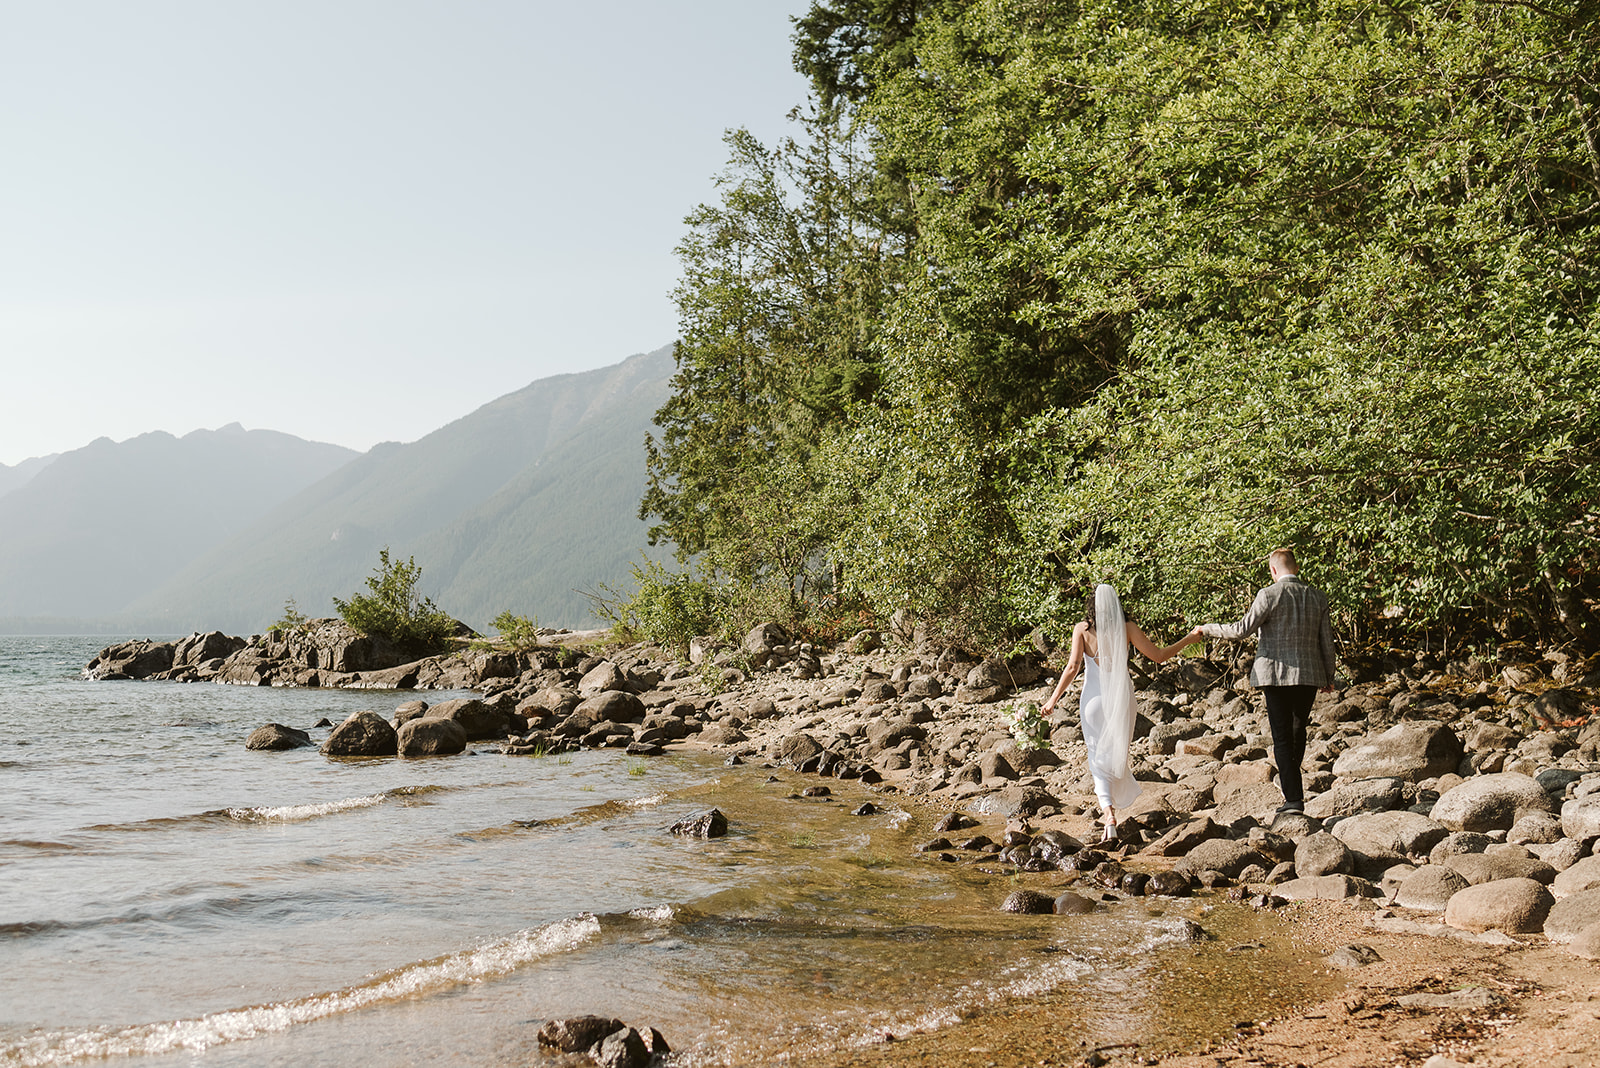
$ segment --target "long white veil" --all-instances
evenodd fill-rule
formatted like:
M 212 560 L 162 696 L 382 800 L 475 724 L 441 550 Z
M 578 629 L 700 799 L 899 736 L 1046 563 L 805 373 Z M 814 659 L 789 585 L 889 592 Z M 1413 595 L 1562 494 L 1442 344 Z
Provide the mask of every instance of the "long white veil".
M 1129 751 L 1136 712 L 1128 668 L 1129 644 L 1124 613 L 1115 589 L 1107 584 L 1099 584 L 1095 592 L 1095 610 L 1101 678 L 1104 727 L 1097 740 L 1095 763 L 1112 783 L 1130 782 L 1133 794 L 1126 800 L 1113 798 L 1113 803 L 1119 805 L 1128 803 L 1139 794 L 1139 787 L 1129 779 Z

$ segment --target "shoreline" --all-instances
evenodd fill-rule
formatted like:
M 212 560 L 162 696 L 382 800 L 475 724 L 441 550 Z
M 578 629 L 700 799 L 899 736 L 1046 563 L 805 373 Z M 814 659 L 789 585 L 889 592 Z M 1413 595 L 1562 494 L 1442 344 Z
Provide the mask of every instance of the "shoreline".
M 793 1061 L 803 1067 L 1161 1064 L 1181 1068 L 1229 1064 L 1420 1065 L 1427 1063 L 1578 1065 L 1600 1060 L 1600 967 L 1535 933 L 1472 935 L 1439 923 L 1444 908 L 1400 909 L 1396 897 L 1407 873 L 1445 870 L 1457 856 L 1441 844 L 1455 841 L 1484 865 L 1505 867 L 1544 882 L 1593 854 L 1596 833 L 1560 838 L 1566 808 L 1590 809 L 1588 789 L 1600 786 L 1596 731 L 1586 724 L 1596 693 L 1596 661 L 1541 660 L 1539 651 L 1503 663 L 1443 662 L 1404 653 L 1393 668 L 1318 701 L 1307 817 L 1289 827 L 1272 813 L 1280 800 L 1252 694 L 1226 649 L 1221 660 L 1177 660 L 1142 679 L 1140 699 L 1149 716 L 1134 744 L 1144 796 L 1121 815 L 1126 838 L 1113 853 L 1131 873 L 1170 870 L 1205 852 L 1205 864 L 1189 864 L 1191 880 L 1212 888 L 1197 897 L 1146 897 L 1143 905 L 1198 919 L 1217 940 L 1163 951 L 1151 992 L 1129 991 L 1152 1003 L 1119 1043 L 1088 1045 L 1091 1029 L 1061 1024 L 1083 1010 L 1069 987 L 984 1010 L 953 1026 Z M 1008 829 L 1030 838 L 1052 830 L 1092 844 L 1097 815 L 1072 714 L 1057 715 L 1048 750 L 1024 750 L 1013 741 L 1000 711 L 1008 704 L 1043 700 L 1051 680 L 1038 656 L 1018 662 L 961 660 L 950 650 L 887 648 L 855 639 L 830 652 L 755 637 L 740 650 L 704 648 L 698 665 L 679 665 L 649 646 L 621 646 L 535 651 L 520 679 L 505 669 L 510 653 L 477 652 L 497 673 L 477 678 L 486 703 L 513 710 L 545 740 L 601 746 L 644 745 L 646 733 L 675 718 L 686 735 L 649 744 L 727 754 L 730 761 L 799 771 L 810 782 L 859 778 L 874 790 L 932 813 L 960 811 L 977 817 L 997 841 Z M 1483 835 L 1439 824 L 1441 798 L 1461 787 L 1510 776 L 1540 795 Z M 1052 863 L 1030 869 L 1019 855 L 944 840 L 922 844 L 928 863 L 1012 865 L 1011 885 L 1053 892 L 1090 887 L 1090 873 Z M 1345 873 L 1300 877 L 1298 845 L 1309 836 L 1329 841 L 1370 816 L 1438 828 L 1395 847 L 1350 834 Z M 641 721 L 569 727 L 594 672 L 613 676 L 603 689 L 635 694 Z M 1350 756 L 1393 732 L 1429 732 L 1399 763 L 1358 765 Z M 1327 955 L 1352 944 L 1369 946 L 1378 960 L 1340 968 Z M 1508 830 L 1525 812 L 1545 820 L 1542 836 Z M 532 733 L 507 740 L 506 753 L 536 750 Z M 1203 823 L 1210 829 L 1172 846 L 1172 836 Z

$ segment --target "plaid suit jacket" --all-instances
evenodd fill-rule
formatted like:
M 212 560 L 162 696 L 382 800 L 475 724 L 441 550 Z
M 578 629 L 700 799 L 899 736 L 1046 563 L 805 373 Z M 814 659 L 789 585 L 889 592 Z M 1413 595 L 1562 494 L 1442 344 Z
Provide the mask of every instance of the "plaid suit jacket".
M 1334 681 L 1335 654 L 1326 595 L 1293 575 L 1286 575 L 1259 592 L 1247 614 L 1235 624 L 1204 624 L 1202 630 L 1209 638 L 1238 639 L 1259 631 L 1257 655 L 1249 677 L 1254 686 L 1293 685 L 1329 686 Z

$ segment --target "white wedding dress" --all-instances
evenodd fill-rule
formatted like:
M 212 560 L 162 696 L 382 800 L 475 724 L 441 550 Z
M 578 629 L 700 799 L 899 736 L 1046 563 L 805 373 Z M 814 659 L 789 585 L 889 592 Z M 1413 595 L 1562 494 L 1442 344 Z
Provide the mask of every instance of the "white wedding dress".
M 1084 658 L 1084 675 L 1080 701 L 1080 726 L 1088 751 L 1088 763 L 1101 809 L 1120 809 L 1132 803 L 1142 791 L 1141 785 L 1133 778 L 1129 764 L 1128 753 L 1133 728 L 1132 687 L 1126 678 L 1117 690 L 1124 704 L 1123 709 L 1107 709 L 1097 659 L 1086 654 Z M 1125 651 L 1121 663 L 1126 664 L 1127 656 Z

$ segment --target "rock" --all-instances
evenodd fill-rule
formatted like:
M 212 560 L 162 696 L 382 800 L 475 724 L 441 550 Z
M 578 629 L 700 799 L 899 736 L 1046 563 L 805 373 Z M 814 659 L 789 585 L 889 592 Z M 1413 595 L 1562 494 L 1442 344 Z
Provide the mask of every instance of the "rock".
M 1525 815 L 1520 816 L 1507 834 L 1508 843 L 1528 845 L 1546 845 L 1560 841 L 1564 837 L 1559 817 L 1549 812 L 1530 812 Z
M 90 661 L 83 671 L 84 677 L 101 680 L 139 680 L 172 669 L 176 645 L 171 642 L 160 642 L 144 639 L 127 641 L 105 648 Z
M 1562 806 L 1560 812 L 1562 827 L 1565 836 L 1582 841 L 1600 838 L 1600 791 L 1566 801 Z
M 1147 895 L 1170 896 L 1184 896 L 1190 892 L 1192 885 L 1191 877 L 1187 873 L 1174 870 L 1154 872 L 1144 888 Z
M 398 749 L 396 730 L 375 711 L 365 710 L 353 714 L 335 728 L 320 748 L 321 753 L 328 756 L 353 757 L 396 756 Z
M 1251 864 L 1265 864 L 1269 860 L 1245 842 L 1219 838 L 1202 841 L 1174 865 L 1176 870 L 1193 873 L 1209 870 L 1217 871 L 1234 878 Z
M 769 751 L 775 761 L 782 764 L 792 765 L 822 754 L 824 748 L 811 735 L 803 733 L 795 733 L 780 737 L 772 743 Z
M 639 698 L 631 693 L 615 690 L 607 690 L 581 701 L 572 712 L 572 716 L 589 718 L 594 723 L 609 720 L 616 723 L 639 723 L 646 717 L 646 710 Z
M 1444 918 L 1446 924 L 1456 928 L 1476 932 L 1496 929 L 1509 934 L 1540 932 L 1555 900 L 1547 888 L 1535 880 L 1523 878 L 1510 878 L 1477 884 L 1457 891 L 1449 900 Z
M 1334 874 L 1354 874 L 1356 866 L 1355 858 L 1348 847 L 1334 835 L 1324 831 L 1312 834 L 1300 840 L 1295 846 L 1293 862 L 1296 873 L 1302 877 L 1313 877 Z
M 1276 814 L 1269 826 L 1273 833 L 1296 841 L 1322 830 L 1322 820 L 1297 812 L 1281 812 Z
M 427 718 L 452 720 L 461 727 L 467 740 L 472 741 L 505 736 L 510 724 L 509 715 L 497 707 L 478 699 L 467 698 L 446 701 L 433 705 L 427 712 Z
M 1097 907 L 1097 902 L 1091 899 L 1067 890 L 1054 899 L 1052 910 L 1056 915 L 1079 915 L 1089 913 Z
M 612 1032 L 603 1038 L 593 1056 L 600 1068 L 645 1068 L 652 1058 L 652 1053 L 638 1032 L 629 1026 Z
M 404 723 L 414 719 L 420 718 L 427 713 L 429 706 L 428 702 L 421 700 L 415 700 L 402 703 L 395 708 L 392 720 L 392 724 L 398 729 Z
M 1480 751 L 1513 748 L 1522 737 L 1519 733 L 1504 725 L 1495 723 L 1485 723 L 1476 728 L 1468 739 L 1467 748 L 1473 751 Z
M 1334 761 L 1333 774 L 1342 778 L 1392 777 L 1414 782 L 1455 771 L 1463 754 L 1461 742 L 1448 727 L 1435 721 L 1418 720 L 1402 722 L 1346 750 Z
M 1593 889 L 1571 894 L 1554 902 L 1544 923 L 1543 932 L 1551 941 L 1564 943 L 1572 941 L 1586 929 L 1600 923 L 1600 889 Z
M 1169 830 L 1144 849 L 1145 853 L 1169 857 L 1186 855 L 1202 842 L 1212 839 L 1227 837 L 1227 830 L 1208 817 L 1203 817 L 1185 822 Z
M 1004 788 L 981 800 L 982 811 L 1009 819 L 1035 816 L 1045 805 L 1060 808 L 1060 801 L 1041 787 L 1033 785 L 1012 785 Z
M 1494 844 L 1494 840 L 1488 836 L 1477 832 L 1455 832 L 1445 837 L 1430 850 L 1428 861 L 1433 864 L 1444 864 L 1449 856 L 1483 853 L 1489 845 Z
M 1275 784 L 1255 784 L 1236 788 L 1219 801 L 1215 816 L 1217 822 L 1224 825 L 1232 825 L 1247 817 L 1258 822 L 1270 822 L 1283 800 L 1282 793 Z
M 1571 954 L 1585 959 L 1594 960 L 1600 959 L 1600 922 L 1580 930 L 1567 944 L 1567 949 Z
M 954 697 L 957 702 L 963 704 L 987 704 L 998 700 L 1008 692 L 1006 688 L 999 686 L 976 687 L 964 684 L 957 687 Z
M 314 744 L 308 732 L 276 723 L 268 723 L 252 732 L 247 739 L 245 747 L 249 750 L 279 751 L 310 746 Z
M 1600 888 L 1600 856 L 1592 855 L 1579 860 L 1565 870 L 1558 873 L 1550 884 L 1553 895 L 1559 899 Z
M 549 1020 L 538 1031 L 537 1040 L 540 1045 L 565 1053 L 579 1053 L 597 1045 L 607 1036 L 622 1029 L 626 1026 L 619 1020 L 590 1015 L 569 1018 Z
M 1454 894 L 1470 885 L 1464 877 L 1448 868 L 1430 864 L 1415 870 L 1400 884 L 1394 896 L 1395 903 L 1406 908 L 1443 912 Z
M 1430 816 L 1453 831 L 1472 831 L 1509 830 L 1520 816 L 1536 812 L 1549 812 L 1552 807 L 1548 796 L 1532 777 L 1512 772 L 1473 776 L 1441 795 L 1430 811 Z
M 231 637 L 219 631 L 202 633 L 197 632 L 177 642 L 173 651 L 172 668 L 197 667 L 207 661 L 215 659 L 226 659 L 248 644 L 243 638 Z
M 741 730 L 736 727 L 721 725 L 712 725 L 701 731 L 699 737 L 700 743 L 713 747 L 722 747 L 741 744 L 748 741 L 748 736 Z
M 1397 1004 L 1408 1008 L 1467 1012 L 1472 1011 L 1485 1011 L 1494 1007 L 1501 1002 L 1499 996 L 1480 986 L 1466 989 L 1441 993 L 1422 992 L 1398 996 L 1395 1000 Z M 1448 1068 L 1459 1063 L 1448 1058 L 1437 1056 L 1424 1063 L 1424 1068 L 1429 1064 L 1433 1064 L 1433 1068 Z M 1444 1066 L 1432 1063 L 1440 1060 L 1445 1061 Z
M 402 724 L 397 732 L 397 748 L 400 756 L 413 757 L 451 755 L 465 751 L 468 739 L 466 731 L 457 720 L 429 716 L 408 721 Z
M 1054 912 L 1055 900 L 1050 895 L 1033 890 L 1020 889 L 1010 892 L 1000 907 L 1005 912 L 1028 914 L 1050 914 Z
M 627 691 L 630 683 L 625 672 L 611 661 L 605 661 L 583 674 L 578 683 L 578 691 L 581 697 L 590 697 L 606 691 Z
M 1332 833 L 1354 851 L 1376 861 L 1392 862 L 1414 857 L 1426 857 L 1432 847 L 1449 833 L 1447 828 L 1435 821 L 1418 813 L 1402 810 L 1353 816 L 1333 824 Z
M 1373 885 L 1366 880 L 1342 874 L 1334 874 L 1293 879 L 1275 886 L 1273 893 L 1289 901 L 1310 900 L 1342 900 L 1350 898 L 1373 896 Z
M 1017 772 L 1001 753 L 991 752 L 983 756 L 978 762 L 978 768 L 982 782 L 991 782 L 995 780 L 1013 780 L 1019 777 Z
M 1557 842 L 1545 845 L 1531 844 L 1527 847 L 1539 859 L 1551 865 L 1558 873 L 1567 870 L 1576 864 L 1583 854 L 1583 844 L 1570 838 L 1562 838 Z
M 702 813 L 694 813 L 680 819 L 669 828 L 670 833 L 694 838 L 708 839 L 726 835 L 728 828 L 727 818 L 716 807 Z
M 1176 751 L 1176 745 L 1180 741 L 1198 737 L 1208 732 L 1208 728 L 1202 720 L 1179 720 L 1169 723 L 1159 723 L 1152 726 L 1148 738 L 1148 750 L 1151 755 L 1173 755 Z
M 1306 800 L 1305 815 L 1318 819 L 1341 818 L 1371 812 L 1387 811 L 1403 807 L 1403 780 L 1396 778 L 1378 777 L 1337 784 L 1331 790 Z
M 1362 944 L 1350 944 L 1336 949 L 1326 958 L 1331 965 L 1342 968 L 1351 969 L 1363 967 L 1381 961 L 1381 957 L 1373 947 Z
M 1546 885 L 1552 883 L 1556 874 L 1554 868 L 1547 863 L 1537 860 L 1484 853 L 1459 855 L 1446 858 L 1444 864 L 1474 885 L 1514 878 L 1528 878 Z

